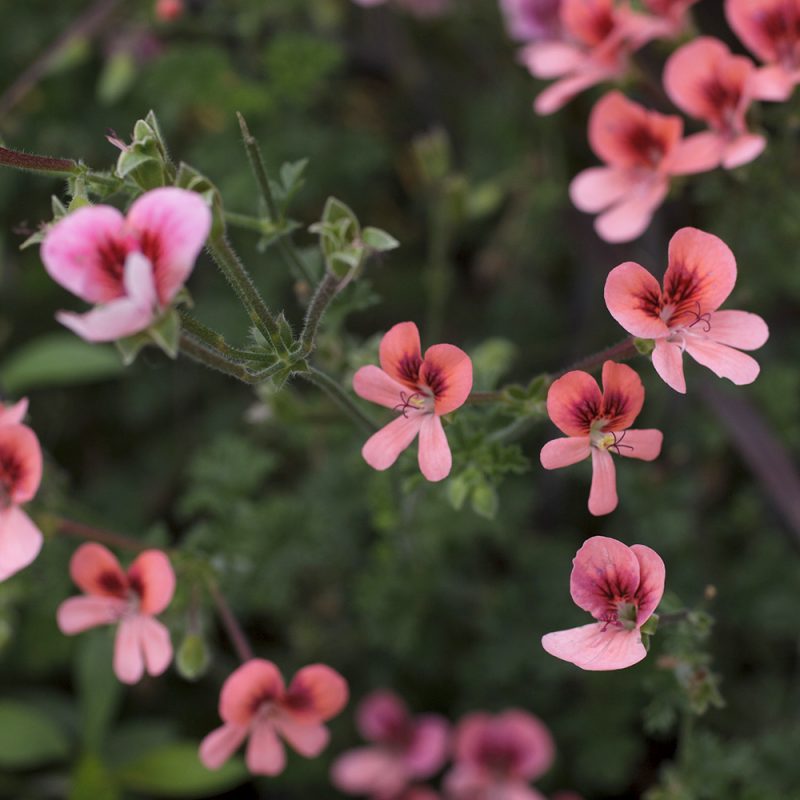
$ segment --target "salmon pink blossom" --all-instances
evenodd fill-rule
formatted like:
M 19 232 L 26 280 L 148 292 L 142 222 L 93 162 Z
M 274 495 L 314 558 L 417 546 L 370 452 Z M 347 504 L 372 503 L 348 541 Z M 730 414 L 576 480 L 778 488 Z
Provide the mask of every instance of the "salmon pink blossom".
M 601 238 L 610 242 L 625 242 L 638 238 L 647 228 L 655 211 L 667 197 L 671 177 L 714 169 L 719 163 L 719 150 L 700 133 L 683 138 L 683 122 L 680 117 L 651 111 L 627 98 L 619 91 L 612 91 L 599 100 L 592 110 L 589 122 L 589 141 L 593 151 L 607 166 L 589 168 L 578 174 L 570 185 L 570 198 L 580 211 L 599 214 L 595 222 L 595 229 Z
M 652 615 L 662 598 L 665 582 L 665 567 L 661 558 L 650 548 L 639 544 L 629 547 L 614 539 L 602 536 L 594 536 L 586 541 L 575 556 L 570 581 L 570 593 L 576 605 L 592 614 L 596 622 L 572 629 L 546 634 L 542 639 L 542 646 L 549 654 L 572 663 L 585 670 L 612 670 L 626 668 L 644 659 L 647 653 L 640 629 Z
M 644 7 L 650 14 L 649 18 L 642 21 L 645 27 L 649 21 L 649 38 L 664 38 L 668 39 L 678 37 L 687 27 L 687 18 L 689 9 L 699 0 L 643 0 Z
M 298 671 L 287 689 L 280 672 L 273 662 L 255 658 L 247 661 L 232 673 L 224 683 L 219 700 L 219 712 L 224 724 L 206 736 L 200 745 L 199 758 L 208 769 L 219 769 L 249 737 L 246 753 L 247 767 L 253 774 L 275 776 L 285 770 L 286 754 L 279 735 L 301 755 L 307 758 L 316 757 L 323 751 L 329 741 L 329 730 L 323 723 L 340 713 L 348 701 L 348 687 L 344 678 L 328 666 L 317 664 L 307 666 Z
M 445 719 L 436 714 L 423 714 L 413 718 L 403 700 L 390 691 L 377 691 L 366 697 L 358 707 L 357 722 L 361 735 L 374 745 L 348 751 L 335 761 L 331 774 L 332 782 L 340 790 L 349 794 L 370 796 L 379 800 L 396 800 L 412 797 L 411 783 L 429 778 L 442 767 L 448 754 L 449 726 Z
M 656 429 L 636 430 L 630 428 L 642 408 L 645 394 L 639 375 L 628 366 L 606 360 L 602 372 L 603 392 L 592 376 L 582 371 L 571 371 L 554 381 L 548 392 L 547 409 L 551 420 L 567 437 L 549 441 L 541 450 L 540 459 L 544 469 L 554 469 L 571 465 L 591 456 L 593 473 L 588 505 L 591 515 L 603 515 L 612 512 L 618 504 L 615 468 L 611 454 L 651 461 L 659 456 L 664 435 Z
M 162 675 L 173 658 L 169 630 L 154 617 L 163 612 L 171 601 L 175 588 L 175 576 L 167 555 L 158 549 L 144 550 L 125 572 L 116 557 L 105 547 L 96 543 L 85 543 L 76 550 L 70 562 L 70 576 L 85 595 L 68 598 L 58 607 L 57 622 L 63 634 L 72 635 L 102 625 L 117 624 L 113 666 L 119 680 L 128 684 L 138 683 L 145 671 L 152 676 Z
M 557 39 L 561 33 L 560 8 L 561 0 L 500 0 L 500 5 L 509 35 L 512 39 L 523 42 Z
M 535 716 L 519 709 L 511 709 L 494 716 L 480 712 L 467 715 L 458 724 L 455 735 L 455 764 L 444 780 L 447 796 L 453 800 L 544 800 L 544 796 L 528 785 L 548 771 L 554 760 L 555 748 L 553 740 L 546 726 Z
M 70 292 L 96 307 L 84 315 L 60 311 L 56 319 L 84 339 L 95 342 L 111 341 L 136 334 L 156 323 L 169 308 L 190 274 L 210 230 L 211 213 L 204 200 L 196 193 L 172 187 L 151 190 L 133 203 L 126 217 L 109 205 L 84 206 L 56 222 L 47 234 L 41 249 L 42 260 L 51 277 Z
M 711 130 L 704 135 L 718 151 L 720 163 L 726 168 L 734 168 L 754 160 L 766 147 L 766 137 L 748 132 L 745 119 L 746 113 L 753 99 L 752 82 L 756 67 L 746 56 L 733 55 L 724 43 L 712 37 L 700 37 L 678 49 L 667 62 L 664 73 L 664 86 L 672 102 L 687 114 L 706 122 Z
M 466 400 L 472 388 L 472 362 L 465 352 L 449 343 L 430 346 L 422 357 L 418 327 L 412 322 L 403 322 L 392 327 L 382 339 L 379 352 L 381 368 L 372 365 L 360 368 L 353 378 L 353 389 L 361 397 L 399 412 L 399 416 L 369 439 L 362 449 L 363 458 L 374 469 L 385 470 L 395 462 L 401 452 L 419 435 L 418 461 L 423 475 L 430 481 L 441 481 L 451 471 L 452 459 L 441 417 L 459 408 Z
M 20 507 L 36 496 L 42 477 L 42 453 L 38 439 L 32 430 L 21 423 L 27 410 L 27 400 L 23 400 L 12 406 L 0 405 L 0 580 L 4 580 L 32 563 L 41 549 L 43 537 L 38 528 Z
M 717 310 L 734 288 L 737 271 L 734 255 L 724 242 L 714 235 L 692 228 L 683 228 L 675 233 L 669 244 L 668 266 L 661 287 L 653 275 L 637 263 L 625 262 L 610 272 L 605 285 L 605 302 L 611 314 L 621 326 L 634 336 L 655 341 L 652 360 L 657 373 L 674 390 L 685 394 L 686 386 L 682 358 L 684 352 L 719 376 L 741 385 L 752 383 L 761 371 L 757 361 L 740 350 L 757 350 L 768 340 L 769 330 L 763 319 L 756 314 L 734 310 Z

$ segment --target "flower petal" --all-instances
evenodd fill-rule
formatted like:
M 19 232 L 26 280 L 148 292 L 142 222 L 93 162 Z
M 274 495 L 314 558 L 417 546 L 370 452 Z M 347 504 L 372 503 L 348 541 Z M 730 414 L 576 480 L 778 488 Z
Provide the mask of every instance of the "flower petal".
M 643 625 L 657 608 L 663 596 L 665 584 L 665 565 L 660 556 L 652 549 L 644 545 L 636 544 L 630 548 L 639 562 L 640 568 L 640 576 L 639 585 L 636 595 L 638 604 L 637 625 Z
M 603 431 L 621 431 L 627 429 L 635 420 L 643 406 L 645 393 L 641 380 L 635 370 L 626 365 L 608 360 L 604 363 L 602 371 L 603 401 L 600 415 L 607 421 L 603 427 Z
M 514 744 L 514 748 L 519 754 L 519 761 L 515 764 L 514 777 L 534 782 L 551 768 L 555 757 L 555 744 L 548 728 L 534 715 L 518 709 L 510 709 L 496 716 L 493 721 L 497 730 L 502 730 L 505 740 Z
M 383 742 L 389 742 L 393 740 L 397 732 L 407 730 L 410 726 L 411 722 L 407 707 L 401 698 L 391 691 L 387 690 L 377 690 L 366 696 L 359 704 L 356 714 L 356 724 L 362 737 L 368 741 Z
M 27 413 L 28 409 L 28 400 L 25 398 L 10 406 L 0 403 L 0 425 L 10 425 L 21 424 Z
M 137 557 L 128 569 L 128 579 L 132 587 L 136 589 L 140 597 L 140 603 L 139 608 L 142 613 L 148 615 L 156 615 L 164 611 L 171 601 L 175 590 L 176 581 L 174 572 L 169 559 L 165 553 L 160 550 L 151 549 L 143 552 Z
M 758 157 L 766 149 L 767 141 L 765 136 L 758 134 L 744 133 L 726 144 L 721 165 L 726 169 L 734 169 L 749 163 Z
M 702 132 L 682 138 L 675 146 L 663 167 L 672 175 L 689 175 L 713 170 L 721 164 L 722 152 L 718 137 L 713 134 Z
M 530 72 L 535 78 L 546 79 L 557 78 L 576 71 L 586 64 L 587 58 L 585 53 L 577 47 L 569 43 L 558 41 L 540 41 L 528 45 L 520 52 L 520 61 Z
M 246 763 L 250 772 L 256 775 L 276 776 L 284 770 L 286 763 L 286 756 L 284 748 L 277 736 L 271 721 L 261 721 L 256 723 L 251 732 L 246 754 Z
M 547 399 L 547 411 L 552 422 L 569 437 L 588 436 L 592 421 L 597 418 L 602 406 L 602 393 L 594 378 L 586 372 L 575 370 L 567 373 L 553 382 L 549 389 Z
M 588 504 L 589 511 L 593 515 L 598 516 L 610 513 L 617 507 L 618 501 L 616 489 L 616 481 L 615 468 L 611 454 L 606 450 L 601 450 L 593 447 L 591 451 L 592 459 L 592 480 Z
M 769 336 L 769 330 L 765 321 L 758 315 L 747 312 L 735 310 L 724 310 L 711 313 L 709 320 L 710 327 L 709 336 L 716 342 L 743 350 L 756 350 L 765 344 Z
M 624 262 L 610 271 L 605 284 L 604 295 L 607 308 L 614 319 L 628 332 L 637 337 L 656 339 L 667 335 L 669 329 L 659 315 L 659 304 L 661 296 L 661 288 L 655 277 L 643 267 L 633 262 Z
M 448 344 L 432 345 L 426 352 L 420 372 L 420 381 L 435 391 L 435 409 L 437 415 L 445 415 L 460 407 L 467 399 L 472 389 L 473 381 L 473 371 L 472 362 L 468 355 L 458 347 Z
M 84 314 L 62 311 L 56 314 L 56 320 L 87 342 L 109 342 L 124 338 L 140 332 L 149 327 L 155 321 L 155 311 L 151 308 L 127 297 L 123 297 L 99 306 Z
M 330 733 L 327 727 L 322 724 L 305 724 L 289 718 L 284 715 L 275 720 L 276 727 L 286 742 L 291 745 L 294 750 L 306 758 L 315 758 L 326 748 L 330 738 Z
M 573 75 L 559 79 L 542 91 L 536 98 L 534 102 L 534 109 L 536 113 L 543 116 L 552 114 L 559 110 L 576 96 L 587 89 L 611 78 L 617 70 L 592 68 L 588 63 L 585 68 Z
M 409 409 L 376 433 L 369 438 L 362 448 L 362 455 L 365 461 L 373 468 L 380 471 L 387 469 L 393 465 L 402 451 L 406 449 L 413 441 L 420 429 L 425 418 L 431 415 Z
M 136 684 L 144 674 L 145 663 L 140 640 L 139 621 L 138 617 L 133 616 L 121 619 L 116 633 L 113 664 L 115 673 L 120 681 L 127 684 Z
M 424 714 L 418 716 L 415 720 L 412 734 L 404 755 L 404 761 L 409 773 L 413 778 L 422 780 L 431 777 L 443 766 L 447 758 L 449 745 L 450 727 L 446 719 L 436 714 Z
M 4 580 L 31 564 L 40 552 L 43 541 L 42 533 L 26 514 L 16 506 L 12 506 L 0 511 L 0 581 Z
M 385 334 L 380 344 L 379 357 L 381 367 L 386 374 L 404 384 L 416 387 L 418 372 L 422 362 L 421 346 L 419 332 L 415 322 L 403 322 L 395 325 Z
M 629 170 L 622 169 L 615 167 L 594 167 L 582 171 L 571 182 L 569 188 L 570 199 L 578 210 L 588 213 L 596 213 L 606 210 L 612 205 L 620 203 L 630 193 L 635 190 L 637 183 L 635 178 Z
M 683 394 L 687 393 L 683 365 L 682 349 L 679 345 L 669 342 L 665 339 L 657 339 L 652 356 L 652 362 L 657 373 L 671 389 Z
M 792 74 L 778 64 L 770 64 L 764 67 L 757 69 L 751 77 L 748 88 L 752 97 L 759 100 L 777 102 L 783 102 L 789 99 L 794 90 L 796 82 Z
M 42 478 L 42 452 L 37 436 L 29 427 L 19 424 L 2 424 L 0 428 L 0 464 L 6 465 L 2 471 L 3 480 L 9 480 L 10 486 L 5 486 L 12 504 L 22 504 L 31 500 L 37 493 Z
M 242 725 L 249 725 L 258 706 L 262 702 L 279 700 L 283 695 L 285 690 L 282 676 L 274 663 L 261 659 L 251 659 L 235 670 L 225 681 L 220 695 L 219 708 L 220 717 L 226 722 Z
M 452 457 L 440 416 L 432 414 L 424 414 L 419 434 L 418 459 L 420 469 L 424 477 L 431 482 L 436 482 L 448 477 L 452 467 Z
M 746 385 L 752 383 L 757 377 L 760 371 L 760 367 L 757 361 L 750 356 L 735 349 L 706 338 L 686 336 L 686 351 L 699 363 L 708 368 L 719 377 L 728 379 L 737 385 Z
M 745 46 L 763 61 L 768 62 L 778 62 L 780 58 L 775 37 L 771 35 L 769 26 L 764 25 L 764 20 L 777 17 L 780 22 L 785 12 L 783 0 L 725 0 L 725 12 L 728 23 Z
M 379 747 L 361 747 L 346 752 L 334 762 L 331 772 L 331 780 L 335 787 L 345 793 L 357 795 L 365 794 L 374 797 L 395 797 L 403 790 L 409 781 L 409 776 L 399 757 L 389 750 Z
M 295 721 L 308 723 L 326 721 L 339 714 L 347 704 L 349 695 L 347 681 L 337 672 L 324 664 L 313 664 L 300 669 L 293 678 L 281 703 L 285 711 Z
M 647 653 L 637 629 L 629 631 L 611 627 L 606 627 L 603 623 L 597 622 L 579 627 L 547 634 L 542 637 L 542 646 L 551 655 L 574 664 L 584 670 L 597 671 L 614 670 L 628 667 L 644 659 Z
M 410 393 L 408 387 L 392 378 L 376 365 L 368 365 L 360 368 L 353 377 L 353 389 L 358 396 L 364 399 L 388 408 L 395 408 L 403 404 L 403 397 L 408 398 Z
M 613 538 L 602 536 L 593 536 L 584 542 L 573 560 L 573 567 L 570 577 L 570 592 L 573 600 L 579 607 L 600 619 L 607 613 L 610 599 L 634 596 L 640 584 L 640 566 L 635 554 L 628 546 Z
M 595 231 L 605 241 L 612 243 L 628 242 L 636 239 L 643 234 L 650 224 L 654 212 L 663 202 L 669 192 L 669 181 L 662 176 L 658 175 L 646 179 L 622 202 L 612 207 L 595 219 Z
M 76 596 L 68 599 L 61 603 L 57 611 L 57 623 L 61 632 L 66 635 L 73 635 L 95 627 L 111 624 L 117 622 L 127 609 L 127 603 L 123 600 L 109 597 L 93 596 Z
M 93 542 L 87 542 L 78 547 L 71 557 L 69 570 L 73 582 L 86 594 L 126 600 L 129 586 L 127 577 L 115 555 L 103 545 Z
M 162 623 L 148 616 L 140 615 L 138 623 L 140 643 L 145 663 L 146 671 L 152 676 L 161 675 L 168 667 L 172 660 L 173 651 L 169 631 Z
M 248 727 L 231 724 L 225 724 L 209 733 L 202 741 L 199 750 L 199 759 L 207 769 L 216 770 L 228 761 L 245 740 L 248 733 Z
M 561 438 L 549 441 L 543 447 L 540 453 L 540 460 L 543 467 L 549 470 L 570 466 L 587 458 L 590 454 L 590 441 L 588 436 L 584 436 Z
M 628 429 L 620 440 L 615 452 L 619 455 L 649 461 L 656 459 L 660 454 L 663 442 L 663 433 L 655 429 L 646 429 L 642 430 Z

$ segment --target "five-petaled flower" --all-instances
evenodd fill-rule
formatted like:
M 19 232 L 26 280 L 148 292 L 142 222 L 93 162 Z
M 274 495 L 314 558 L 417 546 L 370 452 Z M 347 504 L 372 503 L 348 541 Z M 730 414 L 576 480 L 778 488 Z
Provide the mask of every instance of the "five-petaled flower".
M 353 378 L 353 390 L 362 398 L 395 410 L 400 416 L 369 438 L 361 451 L 368 464 L 379 471 L 389 468 L 419 433 L 418 461 L 423 475 L 430 481 L 443 480 L 451 471 L 452 457 L 440 417 L 460 407 L 470 394 L 473 379 L 472 362 L 465 352 L 449 343 L 430 346 L 422 357 L 418 328 L 413 322 L 402 322 L 392 327 L 382 339 L 379 352 L 381 368 L 372 365 L 361 367 Z
M 644 659 L 648 651 L 642 641 L 641 628 L 657 608 L 664 592 L 665 566 L 659 555 L 650 548 L 639 544 L 629 547 L 614 539 L 602 536 L 594 536 L 587 540 L 576 554 L 570 579 L 570 593 L 575 604 L 592 615 L 597 621 L 583 626 L 544 635 L 541 644 L 549 654 L 570 662 L 585 670 L 610 670 L 626 668 Z
M 429 778 L 443 766 L 448 753 L 449 725 L 445 719 L 435 714 L 423 714 L 413 718 L 403 701 L 391 691 L 376 691 L 365 698 L 358 707 L 357 724 L 363 738 L 375 744 L 345 752 L 332 766 L 331 776 L 333 784 L 343 792 L 386 800 L 407 796 L 414 791 L 411 783 Z
M 22 400 L 11 406 L 0 405 L 0 580 L 4 580 L 29 565 L 37 556 L 42 546 L 43 535 L 20 506 L 32 500 L 38 490 L 42 476 L 42 452 L 37 436 L 30 428 L 22 424 L 28 405 L 27 400 Z
M 623 263 L 611 271 L 605 284 L 605 301 L 610 312 L 620 325 L 636 337 L 655 340 L 652 362 L 660 377 L 674 390 L 685 394 L 686 388 L 682 357 L 684 350 L 701 365 L 738 385 L 753 383 L 761 369 L 755 359 L 739 350 L 756 350 L 767 341 L 769 333 L 766 323 L 756 314 L 734 310 L 717 310 L 734 288 L 737 273 L 735 258 L 727 245 L 714 235 L 692 228 L 683 228 L 675 233 L 669 244 L 668 265 L 661 288 L 655 277 L 640 265 L 632 262 Z
M 646 230 L 655 211 L 665 199 L 673 176 L 701 172 L 715 168 L 719 162 L 718 150 L 700 133 L 683 138 L 683 122 L 680 117 L 651 111 L 627 98 L 619 91 L 612 91 L 599 100 L 593 108 L 589 119 L 589 141 L 593 150 L 606 166 L 586 169 L 575 177 L 570 186 L 570 197 L 579 210 L 589 213 L 600 213 L 595 222 L 595 229 L 600 237 L 609 242 L 625 242 L 637 238 Z
M 115 672 L 120 681 L 129 684 L 138 683 L 145 671 L 152 676 L 163 674 L 172 659 L 172 646 L 168 629 L 154 617 L 164 611 L 171 601 L 175 588 L 175 576 L 167 555 L 158 549 L 144 550 L 125 572 L 116 557 L 105 547 L 96 543 L 85 543 L 76 550 L 70 562 L 70 576 L 85 595 L 67 599 L 58 607 L 57 618 L 59 629 L 69 636 L 100 625 L 117 624 L 113 664 Z
M 547 772 L 554 760 L 555 750 L 553 739 L 545 725 L 536 716 L 519 709 L 510 709 L 494 716 L 480 712 L 470 714 L 461 719 L 455 733 L 455 764 L 445 778 L 446 795 L 453 800 L 544 800 L 543 796 L 528 784 Z
M 625 365 L 606 360 L 602 372 L 603 391 L 589 373 L 577 370 L 569 372 L 554 381 L 548 392 L 547 409 L 551 420 L 567 437 L 548 441 L 541 450 L 540 461 L 547 470 L 571 465 L 591 456 L 593 473 L 588 505 L 589 511 L 594 515 L 608 514 L 617 507 L 616 474 L 611 453 L 649 461 L 659 457 L 664 435 L 656 429 L 634 430 L 630 428 L 643 406 L 645 392 L 637 372 Z
M 233 672 L 224 683 L 219 699 L 219 712 L 224 724 L 206 736 L 200 746 L 199 755 L 202 762 L 208 769 L 219 769 L 249 736 L 246 757 L 247 768 L 254 774 L 275 776 L 285 769 L 286 755 L 279 735 L 302 756 L 312 758 L 320 754 L 329 741 L 329 730 L 323 723 L 340 713 L 348 701 L 348 687 L 344 678 L 328 666 L 317 664 L 307 666 L 298 671 L 287 689 L 280 672 L 273 662 L 256 658 L 247 661 Z
M 766 137 L 748 132 L 745 117 L 753 98 L 753 76 L 757 68 L 747 56 L 733 55 L 724 43 L 712 37 L 700 37 L 678 49 L 668 60 L 664 72 L 664 86 L 671 100 L 685 113 L 706 122 L 711 130 L 703 135 L 717 151 L 721 165 L 729 170 L 754 160 L 766 147 Z
M 120 339 L 143 331 L 158 321 L 169 308 L 192 271 L 210 230 L 211 213 L 205 201 L 196 193 L 173 187 L 150 190 L 132 204 L 126 218 L 115 208 L 105 205 L 82 207 L 58 221 L 48 232 L 42 245 L 41 256 L 48 273 L 59 284 L 83 300 L 97 305 L 94 309 L 83 315 L 60 311 L 56 319 L 84 339 L 97 342 Z

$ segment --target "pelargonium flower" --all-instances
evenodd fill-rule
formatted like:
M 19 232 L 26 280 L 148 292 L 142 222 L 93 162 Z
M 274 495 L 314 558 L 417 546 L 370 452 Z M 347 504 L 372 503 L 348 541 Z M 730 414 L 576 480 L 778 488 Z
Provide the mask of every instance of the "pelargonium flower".
M 307 758 L 314 758 L 323 751 L 329 740 L 329 730 L 323 723 L 340 713 L 348 701 L 348 687 L 343 677 L 328 666 L 317 664 L 306 666 L 297 672 L 287 690 L 280 672 L 273 662 L 255 658 L 244 663 L 227 678 L 220 693 L 219 712 L 224 724 L 206 736 L 200 745 L 199 758 L 208 769 L 219 769 L 249 737 L 246 753 L 246 765 L 253 774 L 275 776 L 285 769 L 286 755 L 279 735 L 301 755 Z
M 109 205 L 84 206 L 56 222 L 46 235 L 41 251 L 42 260 L 51 277 L 70 292 L 96 307 L 84 315 L 60 311 L 56 319 L 81 337 L 92 342 L 112 341 L 144 331 L 159 320 L 169 308 L 190 274 L 211 227 L 211 212 L 203 199 L 196 193 L 173 187 L 150 190 L 134 202 L 126 217 Z
M 714 169 L 719 161 L 718 150 L 701 133 L 683 138 L 683 122 L 680 117 L 651 111 L 627 98 L 618 91 L 612 91 L 599 100 L 593 108 L 589 120 L 589 141 L 592 149 L 607 166 L 585 169 L 574 178 L 569 189 L 572 202 L 581 211 L 599 214 L 594 224 L 599 236 L 608 242 L 626 242 L 639 237 L 649 225 L 653 214 L 667 196 L 671 177 Z
M 560 8 L 561 0 L 500 0 L 500 7 L 505 19 L 506 26 L 510 37 L 517 41 L 528 42 L 556 39 L 560 37 L 561 31 Z
M 642 660 L 647 653 L 640 630 L 656 609 L 663 595 L 665 582 L 665 566 L 659 555 L 650 548 L 639 544 L 629 547 L 615 539 L 595 535 L 585 542 L 575 556 L 570 581 L 570 593 L 576 605 L 592 614 L 596 622 L 579 627 L 547 634 L 542 637 L 542 646 L 550 654 L 586 670 L 612 670 L 626 668 Z
M 412 782 L 432 777 L 443 765 L 448 754 L 449 726 L 445 719 L 435 714 L 424 714 L 412 717 L 405 703 L 391 691 L 376 691 L 365 698 L 358 707 L 357 722 L 362 737 L 375 744 L 349 751 L 338 758 L 332 767 L 331 778 L 334 785 L 343 792 L 356 795 L 368 795 L 379 800 L 392 800 L 408 797 Z
M 717 310 L 734 288 L 737 271 L 734 255 L 722 240 L 711 234 L 689 227 L 676 231 L 669 244 L 668 266 L 661 287 L 653 275 L 637 263 L 627 261 L 609 272 L 604 291 L 607 308 L 619 324 L 634 336 L 655 341 L 652 360 L 657 373 L 674 390 L 685 394 L 686 388 L 682 357 L 684 352 L 719 376 L 741 385 L 752 383 L 761 371 L 757 361 L 739 350 L 756 350 L 768 340 L 769 330 L 763 319 L 756 314 L 734 310 Z
M 390 467 L 419 434 L 418 461 L 423 475 L 430 481 L 441 481 L 451 471 L 452 457 L 440 417 L 458 409 L 466 400 L 472 388 L 472 362 L 465 352 L 449 343 L 430 346 L 422 357 L 418 328 L 412 321 L 395 324 L 383 337 L 379 348 L 380 368 L 372 365 L 360 368 L 353 377 L 353 389 L 360 397 L 399 412 L 397 418 L 368 439 L 361 451 L 365 461 L 376 470 L 384 470 Z
M 42 452 L 37 436 L 29 427 L 21 424 L 27 409 L 27 400 L 23 400 L 12 406 L 0 406 L 0 580 L 4 580 L 32 563 L 40 551 L 43 540 L 42 533 L 20 506 L 34 499 L 42 479 Z
M 648 20 L 650 24 L 649 33 L 652 38 L 673 38 L 678 36 L 687 28 L 687 16 L 690 7 L 699 0 L 643 0 L 644 6 L 651 16 Z
M 766 137 L 748 132 L 745 117 L 753 98 L 752 81 L 756 68 L 749 58 L 732 54 L 725 43 L 712 37 L 699 37 L 676 50 L 666 63 L 664 74 L 664 86 L 671 100 L 685 113 L 706 122 L 712 131 L 704 134 L 719 154 L 719 161 L 726 168 L 734 168 L 754 160 L 766 147 Z
M 651 461 L 659 456 L 664 435 L 656 429 L 635 430 L 630 428 L 643 406 L 645 392 L 637 372 L 625 365 L 606 360 L 602 372 L 603 391 L 587 372 L 576 370 L 567 373 L 553 382 L 548 392 L 547 408 L 551 421 L 567 436 L 547 442 L 541 450 L 540 458 L 543 468 L 554 469 L 578 463 L 591 455 L 593 473 L 588 505 L 591 514 L 600 515 L 611 513 L 618 504 L 615 468 L 611 454 Z
M 725 11 L 728 23 L 745 46 L 767 66 L 758 70 L 753 80 L 755 94 L 763 100 L 786 101 L 800 80 L 800 0 L 725 0 Z
M 455 735 L 454 766 L 444 779 L 448 799 L 457 800 L 544 800 L 544 796 L 528 785 L 548 771 L 554 759 L 555 749 L 553 739 L 545 725 L 536 717 L 523 710 L 511 709 L 494 716 L 480 712 L 467 715 L 458 724 Z
M 60 604 L 57 613 L 58 626 L 64 634 L 73 635 L 94 627 L 112 624 L 117 624 L 113 665 L 115 673 L 121 682 L 133 684 L 141 679 L 145 671 L 152 676 L 158 676 L 167 669 L 173 654 L 169 631 L 155 616 L 163 612 L 172 600 L 175 588 L 175 576 L 168 557 L 164 552 L 154 549 L 146 550 L 137 556 L 126 572 L 121 567 L 116 557 L 105 547 L 96 543 L 85 543 L 76 550 L 70 561 L 70 576 L 85 595 L 69 598 Z

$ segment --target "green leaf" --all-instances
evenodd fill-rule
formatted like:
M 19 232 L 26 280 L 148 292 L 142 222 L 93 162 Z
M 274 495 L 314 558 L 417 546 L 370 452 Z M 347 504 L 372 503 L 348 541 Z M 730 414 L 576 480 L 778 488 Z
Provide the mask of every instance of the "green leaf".
M 362 233 L 362 242 L 373 250 L 379 252 L 383 252 L 395 249 L 400 246 L 400 242 L 386 232 L 381 229 L 373 227 L 366 227 Z
M 91 755 L 85 755 L 78 763 L 72 775 L 72 783 L 69 795 L 69 800 L 118 800 L 121 796 L 121 791 L 111 774 L 97 756 Z
M 57 727 L 45 713 L 34 707 L 10 700 L 1 700 L 0 705 L 0 767 L 7 769 L 28 769 L 52 762 L 64 760 L 70 753 L 70 742 L 65 732 Z
M 176 667 L 180 675 L 191 682 L 197 680 L 205 674 L 210 662 L 210 655 L 204 637 L 197 633 L 189 633 L 184 638 L 176 654 Z
M 0 382 L 5 390 L 13 394 L 19 394 L 35 388 L 78 385 L 112 378 L 120 374 L 122 367 L 118 356 L 111 347 L 88 343 L 69 333 L 53 333 L 34 339 L 11 355 L 0 367 Z
M 179 742 L 156 749 L 130 762 L 116 772 L 116 776 L 126 789 L 160 797 L 180 797 L 195 798 L 206 797 L 223 792 L 246 780 L 248 773 L 240 761 L 232 760 L 216 771 L 207 770 L 199 760 L 197 742 Z
M 471 501 L 473 509 L 476 513 L 487 519 L 494 519 L 499 509 L 499 501 L 497 493 L 494 487 L 487 483 L 483 483 L 478 485 L 473 489 Z
M 97 87 L 97 97 L 101 104 L 111 105 L 121 98 L 133 86 L 137 73 L 137 69 L 132 52 L 120 50 L 111 55 L 101 71 Z
M 115 717 L 122 697 L 122 687 L 112 670 L 113 650 L 112 630 L 100 630 L 84 636 L 76 659 L 75 682 L 80 700 L 84 746 L 89 751 L 97 752 L 106 738 L 111 720 Z
M 155 324 L 150 327 L 149 332 L 152 341 L 168 356 L 173 359 L 176 359 L 179 351 L 179 344 L 181 328 L 180 317 L 177 311 L 173 309 L 162 316 Z

